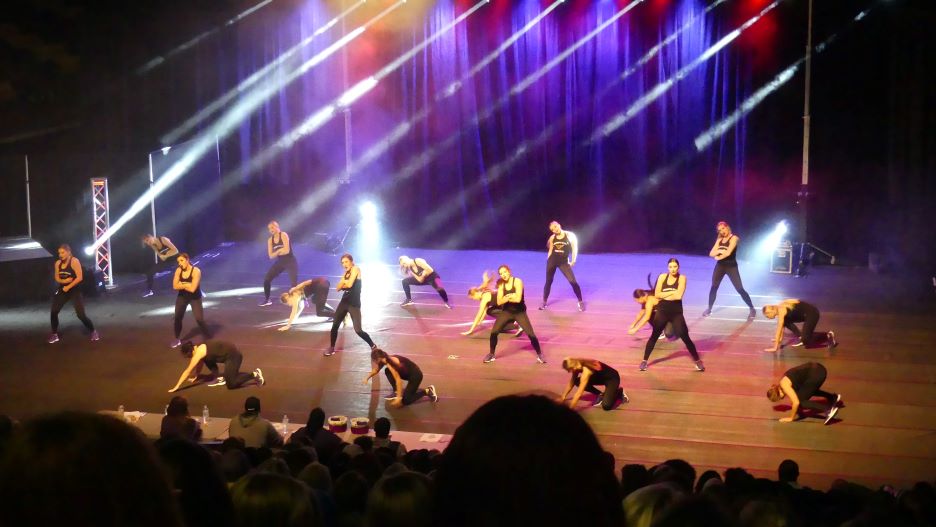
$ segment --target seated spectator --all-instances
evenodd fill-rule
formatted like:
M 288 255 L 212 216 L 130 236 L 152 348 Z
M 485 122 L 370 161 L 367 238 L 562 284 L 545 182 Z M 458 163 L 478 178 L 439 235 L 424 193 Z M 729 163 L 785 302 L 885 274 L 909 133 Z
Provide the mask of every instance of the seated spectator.
M 308 465 L 299 473 L 298 478 L 312 489 L 331 496 L 333 487 L 331 475 L 328 467 L 318 462 L 313 462 Z
M 113 527 L 124 526 L 181 527 L 182 520 L 168 480 L 152 446 L 136 428 L 113 417 L 77 412 L 64 412 L 39 418 L 26 423 L 14 432 L 0 466 L 0 526 L 78 526 Z
M 210 452 L 203 447 L 188 440 L 176 438 L 162 441 L 158 449 L 161 460 L 169 470 L 186 527 L 226 527 L 234 524 L 233 508 L 227 487 Z M 211 507 L 205 507 L 209 502 Z
M 370 492 L 365 515 L 367 525 L 375 527 L 428 527 L 432 524 L 430 490 L 430 481 L 425 475 L 414 472 L 404 472 L 395 475 L 381 478 Z
M 234 484 L 231 490 L 231 495 L 234 506 L 237 527 L 316 527 L 324 525 L 320 511 L 308 488 L 300 482 L 287 476 L 268 473 L 254 473 L 243 478 Z
M 335 480 L 334 485 L 333 496 L 337 511 L 337 524 L 343 527 L 363 525 L 368 495 L 370 487 L 364 476 L 352 470 L 344 473 Z
M 187 399 L 182 396 L 174 396 L 167 407 L 166 414 L 162 419 L 160 431 L 160 440 L 177 438 L 197 442 L 201 440 L 202 436 L 202 430 L 198 422 L 190 416 Z
M 373 428 L 375 436 L 373 443 L 374 450 L 381 448 L 388 448 L 393 451 L 397 459 L 402 459 L 406 452 L 406 448 L 401 442 L 392 440 L 390 436 L 391 423 L 389 419 L 385 417 L 381 417 L 376 420 Z
M 621 494 L 622 498 L 626 498 L 632 492 L 649 484 L 650 480 L 649 472 L 645 465 L 638 464 L 628 464 L 621 468 Z
M 622 505 L 625 517 L 625 524 L 629 527 L 650 527 L 659 514 L 673 503 L 682 495 L 678 487 L 668 483 L 655 483 L 638 489 L 630 493 L 623 501 Z
M 231 437 L 242 438 L 247 448 L 274 447 L 282 446 L 283 440 L 272 423 L 260 417 L 260 400 L 252 395 L 245 400 L 244 412 L 231 419 L 229 433 Z
M 622 524 L 619 490 L 612 465 L 590 427 L 578 413 L 542 396 L 513 396 L 498 397 L 482 405 L 457 429 L 442 459 L 435 477 L 434 519 L 437 524 L 455 527 L 473 525 L 502 526 L 537 525 L 560 525 L 617 526 Z
M 295 443 L 291 443 L 285 446 L 284 450 L 276 454 L 285 461 L 289 468 L 291 474 L 294 478 L 299 474 L 304 467 L 318 459 L 317 454 L 314 448 L 302 446 Z
M 716 471 L 712 470 L 707 470 L 700 475 L 696 483 L 695 490 L 696 493 L 701 493 L 709 480 L 717 480 L 720 484 L 721 480 L 721 476 Z
M 798 483 L 799 469 L 798 465 L 795 461 L 788 459 L 782 461 L 778 467 L 778 479 L 779 481 L 797 489 L 801 488 Z
M 661 511 L 654 519 L 653 527 L 731 527 L 736 525 L 731 516 L 714 501 L 705 495 L 697 496 L 690 495 L 678 500 L 672 505 Z M 780 526 L 793 524 L 776 523 L 767 525 Z M 629 522 L 627 527 L 632 527 Z
M 316 408 L 310 411 L 307 422 L 306 427 L 301 427 L 292 434 L 289 441 L 313 447 L 316 449 L 319 459 L 325 462 L 341 448 L 342 440 L 335 434 L 328 430 L 324 429 L 326 417 L 324 411 L 320 408 Z

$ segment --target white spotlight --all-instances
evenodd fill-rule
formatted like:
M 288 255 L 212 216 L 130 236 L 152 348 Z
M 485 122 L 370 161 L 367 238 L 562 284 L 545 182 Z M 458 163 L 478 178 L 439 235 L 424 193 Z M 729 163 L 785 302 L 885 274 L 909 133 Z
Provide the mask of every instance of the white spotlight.
M 366 201 L 359 206 L 359 210 L 362 220 L 367 221 L 372 221 L 376 220 L 378 210 L 376 204 L 370 201 Z
M 775 227 L 759 244 L 757 253 L 760 258 L 768 258 L 783 240 L 789 229 L 785 220 L 779 222 Z
M 83 251 L 84 251 L 84 254 L 90 256 L 94 253 L 94 247 L 92 246 L 86 246 Z

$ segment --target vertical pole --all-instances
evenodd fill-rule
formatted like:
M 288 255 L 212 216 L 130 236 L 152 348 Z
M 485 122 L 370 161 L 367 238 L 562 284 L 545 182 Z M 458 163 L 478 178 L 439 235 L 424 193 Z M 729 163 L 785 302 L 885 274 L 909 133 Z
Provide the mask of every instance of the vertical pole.
M 345 157 L 345 169 L 340 183 L 350 183 L 351 177 L 352 155 L 351 149 L 352 147 L 351 113 L 350 107 L 344 107 L 342 111 L 344 115 L 344 135 Z M 347 92 L 348 86 L 348 47 L 346 46 L 342 49 L 343 59 L 342 66 L 343 86 L 343 90 Z M 342 17 L 342 35 L 346 34 L 346 19 Z
M 153 155 L 151 151 L 148 157 L 149 163 L 149 179 L 151 195 L 151 201 L 150 205 L 151 213 L 151 224 L 153 237 L 157 235 L 156 230 L 155 196 L 153 196 L 152 189 L 154 185 L 153 160 Z M 158 263 L 158 257 L 154 251 L 154 263 Z
M 25 167 L 26 204 L 27 208 L 27 227 L 28 231 L 27 233 L 29 238 L 32 239 L 31 210 L 30 186 L 29 173 L 29 168 L 28 155 L 24 155 Z
M 808 201 L 810 137 L 810 110 L 811 74 L 813 20 L 813 0 L 808 0 L 808 7 L 807 38 L 805 61 L 805 77 L 803 127 L 803 147 L 801 181 L 801 186 L 797 196 L 798 221 L 799 255 L 796 276 L 803 276 L 805 272 L 805 261 L 808 242 Z

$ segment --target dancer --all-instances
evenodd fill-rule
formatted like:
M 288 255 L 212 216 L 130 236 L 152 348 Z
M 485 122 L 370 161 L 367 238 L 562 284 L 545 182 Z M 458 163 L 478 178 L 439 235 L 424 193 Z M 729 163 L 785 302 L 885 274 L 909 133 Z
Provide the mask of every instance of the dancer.
M 336 286 L 336 290 L 344 292 L 336 309 L 330 335 L 330 347 L 324 352 L 324 356 L 333 356 L 336 352 L 335 346 L 337 339 L 339 326 L 348 314 L 350 314 L 355 333 L 372 348 L 376 346 L 367 333 L 362 330 L 361 323 L 361 291 L 362 285 L 360 268 L 354 264 L 352 255 L 346 253 L 341 256 L 341 264 L 345 271 L 343 277 Z
M 491 277 L 489 272 L 485 271 L 482 278 L 482 282 L 479 286 L 468 289 L 468 297 L 479 302 L 479 307 L 475 317 L 470 328 L 461 334 L 467 336 L 472 334 L 486 316 L 496 319 L 497 315 L 504 310 L 494 302 L 494 296 L 497 291 L 490 288 Z M 519 336 L 523 331 L 515 321 L 510 329 L 518 329 L 514 336 Z
M 547 263 L 546 280 L 543 292 L 543 301 L 539 309 L 544 311 L 547 307 L 547 303 L 556 269 L 559 269 L 569 282 L 577 298 L 577 306 L 579 311 L 585 310 L 581 289 L 572 270 L 577 258 L 577 239 L 573 232 L 563 230 L 557 221 L 552 221 L 549 225 L 549 229 L 552 233 L 547 242 Z
M 181 353 L 183 357 L 191 359 L 189 364 L 180 376 L 175 386 L 168 390 L 170 394 L 177 391 L 186 379 L 191 383 L 212 379 L 215 381 L 208 386 L 215 386 L 226 385 L 228 389 L 236 389 L 253 380 L 257 385 L 262 386 L 265 382 L 261 369 L 257 368 L 251 373 L 239 372 L 243 358 L 242 354 L 233 343 L 219 340 L 208 340 L 201 344 L 195 345 L 190 341 L 181 344 Z M 203 366 L 209 370 L 209 376 L 204 376 L 200 374 Z M 224 363 L 224 370 L 223 375 L 218 371 L 218 363 Z
M 258 305 L 262 307 L 271 305 L 270 295 L 272 280 L 285 271 L 289 274 L 291 288 L 295 287 L 297 282 L 298 268 L 297 261 L 291 249 L 291 242 L 288 234 L 280 229 L 278 222 L 272 220 L 268 225 L 268 229 L 271 235 L 268 241 L 268 257 L 275 260 L 265 275 L 263 284 L 265 299 Z
M 578 387 L 569 404 L 570 409 L 575 407 L 584 391 L 594 394 L 597 398 L 592 406 L 601 406 L 604 411 L 611 411 L 619 398 L 624 404 L 630 400 L 620 385 L 620 375 L 615 369 L 602 362 L 592 359 L 566 357 L 562 363 L 562 368 L 571 373 L 571 377 L 563 393 L 557 400 L 562 405 L 574 387 Z M 604 393 L 598 390 L 595 385 L 601 385 L 605 387 Z
M 175 257 L 179 252 L 169 238 L 164 236 L 156 236 L 149 234 L 144 234 L 141 239 L 143 244 L 151 248 L 155 253 L 157 260 L 148 270 L 146 274 L 146 291 L 143 295 L 144 298 L 149 297 L 154 295 L 153 283 L 155 274 L 171 268 L 176 264 Z
M 211 338 L 211 333 L 204 320 L 202 300 L 202 293 L 200 287 L 201 273 L 200 269 L 191 264 L 188 253 L 180 253 L 176 259 L 178 264 L 173 281 L 173 288 L 179 292 L 175 304 L 174 327 L 175 339 L 172 344 L 172 348 L 178 347 L 181 343 L 180 339 L 182 328 L 182 321 L 188 306 L 191 305 L 193 315 L 205 338 Z
M 791 404 L 791 416 L 779 419 L 780 422 L 791 422 L 801 418 L 800 412 L 803 407 L 824 414 L 824 424 L 828 425 L 838 412 L 842 398 L 841 394 L 826 392 L 820 389 L 827 376 L 827 369 L 821 364 L 813 362 L 808 362 L 792 368 L 787 371 L 777 384 L 771 385 L 767 392 L 767 396 L 770 401 L 775 402 L 789 396 Z M 810 400 L 813 395 L 823 397 L 829 401 L 830 405 L 822 405 Z
M 286 331 L 290 329 L 292 324 L 301 313 L 311 299 L 316 308 L 316 316 L 326 317 L 330 320 L 334 317 L 335 313 L 334 309 L 326 303 L 328 292 L 330 288 L 330 283 L 324 276 L 302 282 L 281 295 L 280 299 L 282 303 L 291 306 L 292 310 L 286 325 L 279 328 L 278 331 Z
M 716 225 L 717 237 L 709 255 L 717 261 L 713 271 L 711 288 L 709 294 L 707 309 L 702 313 L 704 317 L 710 316 L 715 300 L 717 291 L 723 278 L 727 274 L 732 284 L 745 303 L 749 308 L 748 320 L 752 320 L 757 316 L 750 297 L 743 287 L 738 267 L 736 256 L 739 241 L 739 237 L 733 234 L 727 222 L 721 221 Z
M 405 277 L 402 281 L 402 285 L 406 298 L 401 304 L 401 307 L 409 306 L 414 304 L 411 295 L 411 285 L 431 285 L 437 292 L 443 300 L 443 304 L 446 308 L 451 309 L 448 299 L 448 295 L 442 285 L 441 278 L 435 270 L 423 258 L 418 258 L 412 259 L 405 255 L 399 257 L 400 272 Z
M 48 339 L 48 343 L 53 344 L 59 341 L 58 329 L 59 323 L 58 314 L 67 302 L 73 301 L 73 306 L 77 317 L 89 331 L 92 342 L 100 340 L 100 336 L 94 327 L 93 323 L 86 315 L 84 308 L 80 285 L 83 279 L 83 272 L 79 261 L 73 256 L 69 244 L 62 244 L 58 249 L 58 261 L 53 264 L 54 270 L 53 277 L 58 286 L 54 294 L 51 309 L 51 333 Z
M 641 328 L 651 319 L 653 312 L 659 301 L 654 295 L 653 286 L 650 281 L 650 276 L 648 273 L 647 280 L 649 289 L 636 289 L 633 294 L 634 299 L 641 307 L 634 320 L 628 330 L 628 334 L 633 334 Z M 665 338 L 668 340 L 674 340 L 679 337 L 675 333 L 672 323 L 668 322 L 659 338 Z
M 683 315 L 682 300 L 686 286 L 686 276 L 679 273 L 679 263 L 677 259 L 671 257 L 668 262 L 668 273 L 663 273 L 658 277 L 654 294 L 649 296 L 647 290 L 636 290 L 634 294 L 638 303 L 654 302 L 647 297 L 651 296 L 657 301 L 655 307 L 645 308 L 643 318 L 627 332 L 632 335 L 649 319 L 652 312 L 652 325 L 653 331 L 646 345 L 643 359 L 639 367 L 640 371 L 646 371 L 648 367 L 648 360 L 658 339 L 663 332 L 667 323 L 672 323 L 674 332 L 685 343 L 690 354 L 695 362 L 696 370 L 702 372 L 706 370 L 688 333 L 688 329 Z
M 361 383 L 365 385 L 386 366 L 385 374 L 394 392 L 384 399 L 391 401 L 390 406 L 394 408 L 410 405 L 425 396 L 429 397 L 432 402 L 438 402 L 438 397 L 436 389 L 433 384 L 423 389 L 418 388 L 424 377 L 419 367 L 412 360 L 400 355 L 390 355 L 375 346 L 371 351 L 372 371 Z M 402 385 L 402 381 L 408 381 L 404 389 Z
M 526 311 L 526 305 L 524 299 L 524 286 L 522 280 L 512 276 L 510 268 L 506 265 L 501 265 L 498 269 L 499 277 L 496 300 L 496 304 L 502 308 L 501 312 L 497 315 L 490 334 L 490 353 L 484 357 L 483 363 L 489 363 L 494 362 L 498 335 L 510 322 L 516 321 L 527 335 L 536 353 L 536 361 L 541 364 L 547 364 Z
M 816 326 L 820 317 L 820 311 L 813 305 L 797 299 L 785 299 L 780 304 L 772 305 L 767 305 L 762 308 L 763 314 L 770 319 L 777 318 L 777 328 L 773 347 L 764 349 L 768 352 L 778 352 L 782 346 L 781 342 L 784 328 L 788 329 L 797 337 L 792 346 L 804 346 L 808 348 L 826 347 L 830 350 L 838 345 L 833 331 L 821 332 L 816 332 Z M 798 329 L 795 323 L 803 323 L 802 332 Z

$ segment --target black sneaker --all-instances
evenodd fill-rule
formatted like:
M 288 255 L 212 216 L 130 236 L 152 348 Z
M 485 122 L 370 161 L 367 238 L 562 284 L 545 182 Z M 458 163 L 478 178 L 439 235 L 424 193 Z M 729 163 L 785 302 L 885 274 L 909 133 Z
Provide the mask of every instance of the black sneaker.
M 538 309 L 541 310 L 546 310 L 547 308 L 547 303 L 545 302 L 543 302 L 539 307 Z
M 414 305 L 416 303 L 411 299 L 406 299 L 408 300 L 404 300 L 400 305 L 402 307 L 406 307 Z
M 603 400 L 603 394 L 599 395 L 597 395 L 595 400 L 593 404 L 592 405 L 593 407 L 597 407 L 602 406 Z
M 705 370 L 704 364 L 703 364 L 702 360 L 699 360 L 695 361 L 695 366 L 696 370 L 700 372 L 704 372 Z
M 258 304 L 258 307 L 264 307 L 272 305 L 272 302 L 269 298 Z
M 748 321 L 751 321 L 755 319 L 756 317 L 756 311 L 754 308 L 750 308 L 748 318 L 747 316 Z
M 829 411 L 827 416 L 824 421 L 824 425 L 828 425 L 838 412 L 839 408 L 838 406 L 833 406 Z
M 486 363 L 491 363 L 495 361 L 496 359 L 494 353 L 489 353 L 484 357 L 483 362 Z
M 586 310 L 584 301 L 579 301 L 577 304 L 578 311 L 583 312 Z
M 397 394 L 394 392 L 393 392 L 388 395 L 384 397 L 384 399 L 389 401 L 397 398 Z
M 648 367 L 648 364 L 646 360 L 642 360 L 639 366 L 639 371 L 647 371 Z
M 627 403 L 629 402 L 629 398 L 626 393 L 627 392 L 624 392 L 623 388 L 619 388 L 618 391 L 618 395 L 622 402 L 623 403 Z

